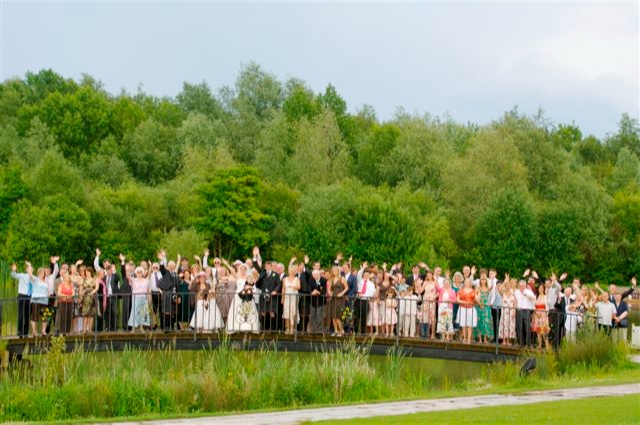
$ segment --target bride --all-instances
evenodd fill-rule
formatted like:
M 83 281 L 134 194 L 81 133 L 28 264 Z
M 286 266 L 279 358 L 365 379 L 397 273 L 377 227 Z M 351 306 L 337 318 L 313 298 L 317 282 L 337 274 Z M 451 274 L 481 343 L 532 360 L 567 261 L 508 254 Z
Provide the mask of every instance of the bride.
M 196 309 L 189 326 L 197 331 L 210 331 L 219 329 L 224 327 L 222 316 L 215 300 L 215 284 L 209 285 L 206 281 L 206 272 L 199 272 L 196 277 L 196 281 L 193 286 L 193 290 L 196 294 Z
M 255 302 L 253 296 L 254 276 L 248 276 L 248 267 L 244 264 L 239 264 L 237 272 L 232 269 L 226 260 L 223 260 L 223 264 L 228 270 L 231 275 L 235 277 L 237 286 L 235 295 L 230 306 L 226 327 L 228 333 L 232 333 L 238 331 L 250 331 L 254 333 L 259 333 L 259 318 Z

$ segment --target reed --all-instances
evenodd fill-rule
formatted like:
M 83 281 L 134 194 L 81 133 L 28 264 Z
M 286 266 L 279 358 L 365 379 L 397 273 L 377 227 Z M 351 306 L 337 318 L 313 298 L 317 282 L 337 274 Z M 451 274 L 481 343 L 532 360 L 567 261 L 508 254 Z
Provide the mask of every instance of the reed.
M 305 355 L 292 354 L 278 350 L 274 344 L 265 343 L 258 351 L 242 351 L 225 337 L 218 348 L 210 348 L 188 355 L 175 351 L 171 345 L 150 355 L 129 347 L 120 352 L 92 353 L 78 347 L 66 354 L 64 337 L 53 337 L 44 354 L 29 357 L 0 374 L 0 421 L 45 421 L 160 416 L 174 416 L 256 410 L 291 408 L 312 405 L 325 405 L 434 396 L 465 392 L 470 394 L 500 390 L 561 386 L 569 379 L 594 373 L 599 361 L 590 363 L 593 370 L 567 367 L 566 362 L 577 361 L 587 348 L 565 347 L 559 355 L 537 353 L 538 367 L 530 376 L 519 376 L 519 362 L 499 363 L 486 366 L 479 377 L 456 382 L 445 379 L 441 386 L 435 385 L 429 373 L 417 373 L 406 367 L 406 354 L 401 348 L 390 348 L 381 367 L 373 367 L 369 361 L 370 345 L 359 346 L 352 340 L 347 340 L 339 347 Z M 608 357 L 609 372 L 626 364 L 617 357 Z

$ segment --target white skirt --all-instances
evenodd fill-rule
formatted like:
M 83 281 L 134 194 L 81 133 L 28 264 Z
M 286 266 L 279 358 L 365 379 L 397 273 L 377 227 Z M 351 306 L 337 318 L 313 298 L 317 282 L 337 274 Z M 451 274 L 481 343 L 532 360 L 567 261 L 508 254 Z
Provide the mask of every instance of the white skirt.
M 203 300 L 198 300 L 196 304 L 196 308 L 189 325 L 197 330 L 211 331 L 222 328 L 225 326 L 219 309 L 215 300 L 212 299 L 207 301 Z
M 462 327 L 477 327 L 477 312 L 475 307 L 459 307 L 457 314 L 456 322 Z
M 226 326 L 227 331 L 231 333 L 239 331 L 245 331 L 257 333 L 260 329 L 258 311 L 252 297 L 250 301 L 244 301 L 236 294 L 231 304 Z

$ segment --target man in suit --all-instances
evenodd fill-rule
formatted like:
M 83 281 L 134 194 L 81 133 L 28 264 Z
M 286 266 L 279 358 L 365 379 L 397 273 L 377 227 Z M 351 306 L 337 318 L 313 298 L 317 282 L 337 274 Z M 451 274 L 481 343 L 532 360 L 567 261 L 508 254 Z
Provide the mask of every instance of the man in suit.
M 261 321 L 261 328 L 264 330 L 275 331 L 277 326 L 277 320 L 279 309 L 279 294 L 282 289 L 280 278 L 274 269 L 277 268 L 277 263 L 267 261 L 262 269 L 262 260 L 259 258 L 253 261 L 254 266 L 259 273 L 259 276 L 256 285 L 261 291 L 260 295 L 259 310 Z
M 101 268 L 100 263 L 100 257 L 101 253 L 100 249 L 96 249 L 96 255 L 94 259 L 94 267 L 96 271 L 104 270 L 105 274 L 105 284 L 107 291 L 107 308 L 105 314 L 104 322 L 105 330 L 110 331 L 117 331 L 118 327 L 117 319 L 118 315 L 118 302 L 120 291 L 121 278 L 116 272 L 115 265 L 111 263 L 111 261 L 107 259 L 104 260 Z M 124 323 L 124 327 L 128 324 Z
M 131 312 L 132 296 L 132 292 L 129 280 L 135 278 L 135 264 L 132 262 L 125 264 L 125 256 L 121 253 L 119 256 L 121 264 L 121 286 L 119 290 L 120 297 L 122 300 L 122 309 L 121 313 L 122 327 L 123 330 L 130 330 L 128 325 Z
M 166 262 L 166 253 L 161 250 L 158 256 L 160 263 L 160 271 L 163 277 L 159 282 L 158 286 L 162 291 L 162 301 L 161 305 L 162 317 L 162 328 L 166 333 L 175 328 L 175 319 L 178 305 L 180 298 L 177 294 L 180 282 L 180 278 L 176 270 L 176 263 L 173 261 Z
M 572 288 L 568 287 L 564 289 L 564 293 L 560 293 L 554 305 L 555 309 L 554 319 L 556 328 L 556 332 L 552 336 L 552 345 L 556 350 L 561 344 L 565 334 L 565 327 L 566 313 L 571 302 Z
M 632 294 L 636 288 L 637 282 L 636 277 L 631 278 L 631 287 L 627 290 L 621 294 L 621 301 L 623 300 Z M 615 284 L 610 284 L 609 289 L 608 295 L 610 303 L 615 303 L 615 294 L 617 294 L 617 288 Z M 596 282 L 595 286 L 597 290 L 599 290 L 601 294 L 605 294 L 606 292 L 600 288 L 599 284 Z
M 324 307 L 326 299 L 327 280 L 321 275 L 320 270 L 314 270 L 312 272 L 312 277 L 309 283 L 309 288 L 311 292 L 310 313 L 310 317 L 311 333 L 324 333 L 323 323 L 324 313 Z
M 407 277 L 406 282 L 407 286 L 413 290 L 414 288 L 415 290 L 415 284 L 419 281 L 423 281 L 426 277 L 426 273 L 422 274 L 420 273 L 420 269 L 419 265 L 415 264 L 412 267 L 412 274 Z
M 299 332 L 304 333 L 308 331 L 310 307 L 310 297 L 311 291 L 309 287 L 309 281 L 311 278 L 311 274 L 306 266 L 309 257 L 305 256 L 305 262 L 297 264 L 298 272 L 296 275 L 300 281 L 299 298 L 299 313 L 300 317 L 299 324 Z M 291 261 L 290 265 L 295 263 L 295 256 Z
M 357 296 L 355 300 L 355 308 L 357 317 L 354 317 L 354 323 L 356 327 L 356 332 L 363 334 L 367 332 L 367 319 L 369 308 L 369 303 L 375 294 L 375 284 L 370 279 L 370 271 L 368 268 L 368 263 L 364 262 L 357 274 L 357 279 L 358 283 L 357 290 Z

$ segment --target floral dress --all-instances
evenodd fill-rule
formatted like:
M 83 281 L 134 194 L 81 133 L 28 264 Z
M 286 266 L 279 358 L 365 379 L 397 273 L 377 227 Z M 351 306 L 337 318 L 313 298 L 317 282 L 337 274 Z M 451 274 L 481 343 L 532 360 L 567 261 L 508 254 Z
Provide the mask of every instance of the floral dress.
M 489 304 L 489 299 L 490 291 L 479 291 L 480 295 L 480 304 L 476 306 L 478 320 L 476 328 L 474 330 L 474 337 L 484 337 L 493 338 L 494 333 L 491 308 Z
M 422 314 L 420 317 L 420 322 L 427 324 L 436 324 L 436 319 L 437 291 L 435 283 L 431 282 L 426 285 L 424 290 L 422 308 L 421 310 Z
M 499 325 L 499 339 L 516 339 L 516 301 L 515 297 L 512 293 L 511 295 L 504 295 L 502 298 L 502 307 Z
M 94 300 L 94 296 L 90 293 L 95 289 L 95 281 L 91 278 L 86 278 L 79 281 L 80 286 L 82 295 L 80 301 L 80 315 L 86 317 L 94 316 L 96 313 L 96 309 Z
M 533 332 L 541 334 L 547 334 L 550 330 L 549 322 L 548 313 L 546 309 L 546 302 L 536 302 L 532 320 L 532 328 Z
M 437 328 L 436 330 L 438 334 L 454 334 L 453 315 L 453 304 L 456 300 L 455 295 L 455 291 L 451 290 L 443 290 L 441 296 L 440 302 L 438 306 L 438 315 Z

